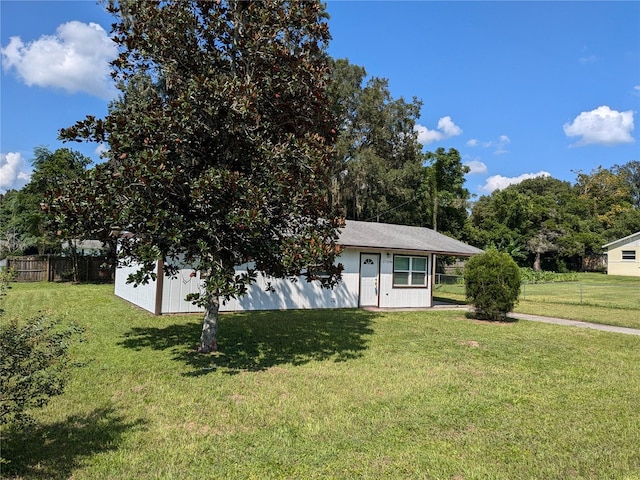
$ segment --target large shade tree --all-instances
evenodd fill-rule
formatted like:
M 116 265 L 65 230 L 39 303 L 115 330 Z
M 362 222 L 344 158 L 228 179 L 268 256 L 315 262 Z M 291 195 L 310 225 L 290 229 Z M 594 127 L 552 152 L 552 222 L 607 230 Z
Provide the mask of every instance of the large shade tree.
M 614 165 L 612 169 L 615 173 L 623 178 L 623 180 L 628 186 L 633 202 L 634 207 L 640 209 L 640 161 L 634 160 L 622 165 Z
M 108 142 L 110 160 L 93 177 L 94 188 L 114 192 L 92 200 L 109 199 L 103 209 L 113 222 L 114 230 L 125 229 L 120 251 L 122 258 L 135 261 L 139 268 L 129 280 L 139 283 L 154 277 L 155 261 L 162 260 L 168 273 L 175 272 L 180 261 L 190 264 L 204 278 L 201 293 L 190 298 L 203 306 L 205 311 L 199 349 L 205 353 L 216 349 L 219 301 L 243 295 L 259 271 L 279 278 L 305 275 L 307 280 L 330 286 L 340 277 L 341 265 L 335 265 L 337 235 L 342 222 L 327 199 L 336 130 L 327 99 L 328 61 L 326 50 L 329 34 L 324 7 L 318 2 L 275 1 L 111 1 L 107 8 L 116 16 L 113 38 L 121 50 L 113 65 L 113 75 L 123 93 L 104 119 L 89 117 L 60 132 L 63 139 Z M 239 275 L 233 267 L 247 263 L 253 267 Z
M 469 166 L 463 165 L 459 152 L 452 147 L 447 151 L 440 146 L 435 152 L 427 152 L 425 156 L 429 164 L 425 169 L 426 182 L 431 214 L 431 226 L 434 230 L 444 232 L 459 239 L 468 216 L 467 211 L 467 204 L 471 194 L 464 186 L 465 180 L 464 176 L 469 172 Z
M 394 99 L 390 93 L 388 79 L 367 76 L 365 69 L 344 59 L 332 61 L 329 95 L 330 105 L 338 121 L 338 132 L 332 194 L 343 207 L 347 218 L 357 220 L 373 220 L 395 223 L 421 225 L 425 224 L 423 172 L 424 160 L 414 127 L 420 112 L 421 102 L 414 97 L 410 103 L 401 98 Z

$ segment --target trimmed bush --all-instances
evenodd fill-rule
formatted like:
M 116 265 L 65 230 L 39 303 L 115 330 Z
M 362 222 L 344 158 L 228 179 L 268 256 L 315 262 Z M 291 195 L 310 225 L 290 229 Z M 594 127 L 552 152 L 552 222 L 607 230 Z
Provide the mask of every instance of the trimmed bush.
M 0 379 L 2 383 L 2 390 L 0 394 L 0 408 L 1 426 L 11 425 L 20 426 L 30 422 L 29 410 L 35 407 L 42 407 L 47 403 L 50 397 L 61 394 L 67 379 L 69 361 L 67 351 L 72 337 L 81 330 L 74 326 L 62 326 L 44 317 L 38 317 L 21 324 L 15 319 L 0 327 L 0 349 L 2 353 L 0 364 Z
M 465 287 L 467 301 L 473 305 L 477 317 L 492 320 L 504 320 L 507 313 L 511 311 L 517 302 L 520 293 L 521 281 L 520 269 L 510 255 L 491 249 L 484 253 L 473 257 L 467 262 L 464 272 Z

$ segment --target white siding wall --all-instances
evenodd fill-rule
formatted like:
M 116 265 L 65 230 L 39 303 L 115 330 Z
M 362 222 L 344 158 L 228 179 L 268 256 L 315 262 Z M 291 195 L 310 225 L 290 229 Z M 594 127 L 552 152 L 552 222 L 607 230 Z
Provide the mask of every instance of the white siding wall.
M 126 283 L 129 274 L 133 273 L 138 269 L 134 266 L 130 267 L 119 267 L 115 271 L 115 295 L 116 295 L 152 313 L 155 313 L 156 296 L 157 282 L 152 280 L 148 284 L 135 287 L 131 284 Z M 158 272 L 156 267 L 155 273 Z
M 356 252 L 344 251 L 338 261 L 345 266 L 342 281 L 332 289 L 322 288 L 318 282 L 308 282 L 302 277 L 295 282 L 285 279 L 274 279 L 258 274 L 257 282 L 251 287 L 246 295 L 239 299 L 232 299 L 225 305 L 221 305 L 221 311 L 267 310 L 296 309 L 341 308 L 356 308 L 358 304 L 358 280 L 359 256 Z M 275 291 L 266 291 L 268 282 L 270 282 Z M 241 266 L 236 271 L 240 271 L 247 267 Z
M 199 273 L 192 277 L 193 268 L 185 267 L 179 271 L 175 278 L 165 276 L 163 284 L 162 303 L 162 313 L 191 313 L 204 311 L 202 309 L 191 302 L 185 300 L 186 296 L 191 293 L 199 293 L 201 283 Z
M 329 308 L 358 308 L 359 272 L 359 252 L 347 250 L 343 253 L 338 261 L 344 265 L 343 280 L 332 289 L 323 289 L 317 281 L 309 283 L 303 277 L 294 283 L 286 279 L 269 279 L 276 292 L 266 292 L 268 279 L 259 274 L 256 282 L 245 296 L 238 300 L 234 299 L 221 306 L 221 311 Z M 201 308 L 185 300 L 187 294 L 200 292 L 201 284 L 199 273 L 192 277 L 193 270 L 186 265 L 174 278 L 165 277 L 163 282 L 162 313 L 182 313 L 203 312 Z M 119 267 L 116 272 L 116 295 L 153 313 L 155 308 L 156 281 L 148 285 L 135 288 L 130 284 L 125 283 L 127 275 L 135 271 L 133 267 L 125 268 Z M 235 269 L 240 272 L 246 268 L 246 264 Z
M 241 299 L 233 299 L 221 306 L 221 311 L 336 308 L 358 308 L 360 281 L 360 250 L 346 249 L 337 261 L 343 264 L 344 268 L 342 281 L 332 289 L 323 289 L 318 282 L 308 282 L 303 278 L 294 283 L 286 279 L 270 279 L 275 291 L 271 292 L 266 291 L 268 279 L 259 274 L 257 281 Z M 384 252 L 380 253 L 380 290 L 379 297 L 380 307 L 386 308 L 419 307 L 431 307 L 431 255 L 428 262 L 428 288 L 393 288 L 393 252 Z M 182 313 L 201 312 L 202 309 L 185 300 L 186 294 L 199 292 L 201 284 L 199 273 L 192 277 L 192 269 L 186 266 L 178 272 L 177 278 L 165 277 L 163 282 L 162 313 Z M 155 308 L 156 282 L 135 288 L 130 284 L 125 283 L 127 275 L 135 270 L 131 268 L 117 268 L 115 294 L 153 313 Z M 239 272 L 246 268 L 246 264 L 235 269 Z M 415 252 L 404 252 L 408 255 L 416 255 Z
M 427 269 L 428 273 L 427 284 L 428 288 L 403 288 L 393 287 L 393 254 L 397 254 L 413 256 L 427 256 L 413 252 L 382 252 L 381 256 L 380 275 L 380 295 L 379 299 L 381 308 L 424 308 L 431 307 L 431 295 L 432 272 L 431 264 L 432 256 L 428 255 Z

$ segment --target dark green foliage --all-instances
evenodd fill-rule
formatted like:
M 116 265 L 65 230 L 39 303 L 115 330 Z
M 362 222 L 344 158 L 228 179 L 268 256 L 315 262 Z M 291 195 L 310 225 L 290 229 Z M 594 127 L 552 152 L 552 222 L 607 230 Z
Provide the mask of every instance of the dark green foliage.
M 465 180 L 464 176 L 469 172 L 469 166 L 463 165 L 459 152 L 452 147 L 447 151 L 441 147 L 434 152 L 427 152 L 426 158 L 431 164 L 425 168 L 425 179 L 430 200 L 431 220 L 431 228 L 459 239 L 468 216 L 467 211 L 467 202 L 470 196 L 469 191 L 464 186 Z
M 388 79 L 376 77 L 368 78 L 364 68 L 341 59 L 331 62 L 331 80 L 328 91 L 330 106 L 339 124 L 331 195 L 343 208 L 347 219 L 427 226 L 460 238 L 467 215 L 467 201 L 470 193 L 463 186 L 468 167 L 462 165 L 459 153 L 454 149 L 438 148 L 435 153 L 423 153 L 415 128 L 423 102 L 414 97 L 410 103 L 403 98 L 394 99 L 390 93 Z
M 166 260 L 165 271 L 171 271 L 171 259 L 184 258 L 207 276 L 203 298 L 241 296 L 254 277 L 236 277 L 233 267 L 252 260 L 260 270 L 277 277 L 295 276 L 303 269 L 312 280 L 317 270 L 339 274 L 332 270 L 339 219 L 326 200 L 335 128 L 326 100 L 327 57 L 324 50 L 329 37 L 323 6 L 315 2 L 297 4 L 275 1 L 264 3 L 162 2 L 109 2 L 109 9 L 117 18 L 114 40 L 124 49 L 113 65 L 113 75 L 120 81 L 121 97 L 113 103 L 105 120 L 90 117 L 61 132 L 62 138 L 76 141 L 87 139 L 108 142 L 110 161 L 98 167 L 79 189 L 58 198 L 51 207 L 53 215 L 75 216 L 88 203 L 102 218 L 102 226 L 119 226 L 131 235 L 121 241 L 121 255 L 142 266 L 132 280 L 139 284 L 152 276 L 156 259 Z
M 67 350 L 73 336 L 81 330 L 74 326 L 61 327 L 56 323 L 41 316 L 27 321 L 23 326 L 16 318 L 0 326 L 0 441 L 9 428 L 19 429 L 31 421 L 28 410 L 45 405 L 51 396 L 62 394 L 66 382 L 68 362 Z M 5 296 L 13 273 L 2 270 L 0 274 L 0 300 Z M 0 458 L 0 463 L 4 463 L 6 459 Z
M 615 165 L 612 169 L 617 175 L 622 177 L 626 185 L 628 185 L 633 204 L 636 209 L 640 209 L 640 161 L 634 160 L 622 165 Z
M 331 80 L 328 91 L 330 106 L 338 122 L 338 136 L 331 194 L 334 200 L 342 206 L 347 219 L 380 221 L 392 223 L 424 225 L 426 220 L 423 157 L 414 127 L 420 114 L 421 102 L 415 98 L 409 103 L 403 98 L 395 99 L 391 96 L 388 79 L 368 77 L 365 68 L 350 64 L 348 60 L 340 59 L 331 62 Z
M 578 172 L 575 184 L 548 177 L 536 177 L 494 192 L 488 196 L 482 196 L 474 205 L 470 219 L 465 228 L 465 237 L 471 243 L 482 248 L 493 247 L 508 253 L 522 266 L 529 266 L 536 270 L 547 269 L 560 270 L 564 268 L 580 271 L 583 267 L 583 258 L 601 253 L 604 244 L 640 230 L 640 210 L 637 199 L 638 185 L 638 162 L 630 162 L 625 165 L 607 169 L 600 167 L 588 174 Z
M 241 297 L 256 277 L 253 268 L 239 276 L 233 268 L 252 261 L 256 268 L 274 277 L 295 277 L 303 273 L 309 281 L 319 280 L 327 287 L 339 280 L 342 267 L 333 264 L 339 251 L 335 243 L 343 219 L 328 199 L 335 156 L 333 146 L 338 129 L 327 98 L 329 71 L 327 15 L 321 2 L 291 2 L 276 0 L 261 2 L 207 2 L 174 0 L 150 2 L 110 0 L 107 9 L 114 14 L 113 38 L 121 53 L 112 64 L 112 74 L 122 92 L 103 120 L 91 116 L 60 132 L 62 139 L 76 141 L 88 140 L 109 143 L 108 162 L 96 168 L 84 185 L 55 199 L 49 207 L 52 214 L 62 222 L 80 213 L 89 225 L 128 231 L 129 236 L 121 238 L 120 255 L 140 267 L 129 280 L 141 284 L 153 277 L 156 261 L 164 260 L 166 274 L 176 273 L 178 259 L 183 259 L 204 277 L 201 291 L 189 298 L 205 307 L 205 324 L 216 324 L 219 298 Z M 214 341 L 203 341 L 203 350 L 211 349 Z
M 473 305 L 477 316 L 481 318 L 493 320 L 502 320 L 506 318 L 506 314 L 511 311 L 517 302 L 520 293 L 521 279 L 520 271 L 516 263 L 508 254 L 500 252 L 491 248 L 484 253 L 473 257 L 466 264 L 464 274 L 467 300 Z
M 47 253 L 60 251 L 61 241 L 68 238 L 58 238 L 56 230 L 50 231 L 42 205 L 48 201 L 51 191 L 66 191 L 70 181 L 83 175 L 91 160 L 78 152 L 65 148 L 58 149 L 52 152 L 45 147 L 36 147 L 34 151 L 34 157 L 31 161 L 33 170 L 30 182 L 20 191 L 10 191 L 0 197 L 0 245 L 0 259 L 6 254 Z
M 6 291 L 10 288 L 9 282 L 13 280 L 14 274 L 13 269 L 8 270 L 4 269 L 0 269 L 0 300 L 6 295 Z M 0 303 L 0 315 L 2 315 L 3 311 Z
M 16 318 L 0 326 L 0 347 L 2 358 L 0 364 L 0 377 L 2 384 L 2 390 L 0 394 L 0 416 L 3 428 L 8 425 L 21 426 L 30 421 L 28 409 L 45 406 L 51 396 L 62 394 L 67 378 L 67 369 L 69 362 L 67 352 L 71 339 L 80 330 L 73 326 L 61 327 L 58 323 L 41 316 L 27 321 L 22 325 Z

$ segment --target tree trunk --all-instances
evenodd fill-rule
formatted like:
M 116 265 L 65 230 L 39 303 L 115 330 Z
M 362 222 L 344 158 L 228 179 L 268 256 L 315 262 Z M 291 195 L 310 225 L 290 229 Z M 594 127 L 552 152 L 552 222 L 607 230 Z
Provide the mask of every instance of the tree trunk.
M 198 351 L 202 353 L 209 353 L 218 349 L 217 340 L 218 321 L 219 313 L 219 299 L 216 294 L 207 292 L 205 302 L 205 312 L 203 322 L 200 344 Z
M 541 271 L 541 256 L 540 252 L 536 252 L 533 267 L 534 271 Z
M 433 203 L 432 222 L 432 229 L 437 232 L 438 230 L 437 220 L 438 218 L 438 193 L 437 188 L 434 187 L 433 191 L 434 199 Z
M 78 252 L 75 244 L 75 240 L 69 238 L 69 242 L 68 240 L 72 261 L 72 280 L 75 284 L 79 282 L 79 265 Z

